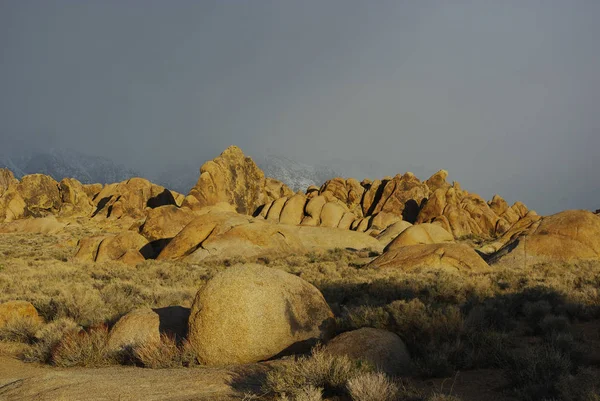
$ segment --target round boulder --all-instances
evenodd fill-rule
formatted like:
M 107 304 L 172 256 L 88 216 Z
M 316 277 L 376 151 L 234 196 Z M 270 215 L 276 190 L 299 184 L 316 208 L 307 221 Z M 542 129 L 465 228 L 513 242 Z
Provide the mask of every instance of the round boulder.
M 454 238 L 453 235 L 438 225 L 429 223 L 425 223 L 416 225 L 407 228 L 392 241 L 391 241 L 387 247 L 390 250 L 409 245 L 443 243 L 454 242 Z
M 399 336 L 394 333 L 385 330 L 373 328 L 363 328 L 340 334 L 332 339 L 324 348 L 324 352 L 329 354 L 340 356 L 345 355 L 353 359 L 361 359 L 374 365 L 376 369 L 385 373 L 391 376 L 395 376 L 410 373 L 412 366 L 411 358 L 405 344 Z
M 0 328 L 12 321 L 25 319 L 29 319 L 34 322 L 41 324 L 42 320 L 34 306 L 30 302 L 18 300 L 14 300 L 12 301 L 8 301 L 0 304 Z
M 112 351 L 118 351 L 128 347 L 134 347 L 143 343 L 150 341 L 158 342 L 162 333 L 173 337 L 178 340 L 183 339 L 187 333 L 187 327 L 189 315 L 189 309 L 179 306 L 168 307 L 155 309 L 147 308 L 141 308 L 132 311 L 120 318 L 110 331 L 108 341 L 108 349 Z
M 334 327 L 333 314 L 322 295 L 314 286 L 298 277 L 282 271 L 261 266 L 238 266 L 226 270 L 213 277 L 197 294 L 191 309 L 189 324 L 189 342 L 195 350 L 201 363 L 208 365 L 240 364 L 260 361 L 283 355 L 307 351 L 318 342 L 329 338 Z

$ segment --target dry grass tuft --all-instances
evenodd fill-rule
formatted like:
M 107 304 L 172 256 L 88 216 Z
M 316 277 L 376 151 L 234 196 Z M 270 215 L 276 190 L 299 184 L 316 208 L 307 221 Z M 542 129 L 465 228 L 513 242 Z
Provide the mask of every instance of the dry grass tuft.
M 197 364 L 197 356 L 192 348 L 186 340 L 179 346 L 176 340 L 172 337 L 163 334 L 159 341 L 148 341 L 137 346 L 133 350 L 134 357 L 145 367 L 154 369 L 167 368 L 173 368 L 185 366 L 192 366 Z
M 284 394 L 277 399 L 280 401 L 323 401 L 323 389 L 309 385 L 304 387 L 303 387 L 296 390 L 293 395 L 289 396 Z
M 293 363 L 287 363 L 278 365 L 272 370 L 268 372 L 263 389 L 266 393 L 277 394 L 294 394 L 298 389 L 310 386 L 323 389 L 327 392 L 341 392 L 345 391 L 348 380 L 362 373 L 371 371 L 372 367 L 364 363 L 353 361 L 345 356 L 335 356 L 329 355 L 316 348 L 313 352 L 311 356 L 300 357 Z
M 0 341 L 11 341 L 23 343 L 33 343 L 35 339 L 35 334 L 42 325 L 40 321 L 29 316 L 23 316 L 19 317 L 13 318 L 0 327 Z
M 23 353 L 23 359 L 28 362 L 51 363 L 52 351 L 59 343 L 67 332 L 79 331 L 80 329 L 78 325 L 73 321 L 66 318 L 60 319 L 42 326 L 34 335 L 34 344 L 27 350 Z
M 52 361 L 56 366 L 65 367 L 72 367 L 76 366 L 85 367 L 94 367 L 110 365 L 116 363 L 115 357 L 109 354 L 107 349 L 108 331 L 106 325 L 94 326 L 88 330 L 84 330 L 67 332 L 59 342 L 56 347 L 52 352 Z
M 372 373 L 365 373 L 348 380 L 347 387 L 349 393 L 353 401 L 393 401 L 396 399 L 399 390 L 397 385 L 393 382 L 384 374 L 380 372 Z

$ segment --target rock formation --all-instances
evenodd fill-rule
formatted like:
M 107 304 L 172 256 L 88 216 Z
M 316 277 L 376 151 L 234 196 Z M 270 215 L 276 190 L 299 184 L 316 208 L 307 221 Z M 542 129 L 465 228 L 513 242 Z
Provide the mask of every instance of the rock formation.
M 143 344 L 146 342 L 154 342 L 158 343 L 162 334 L 168 335 L 178 340 L 185 338 L 187 334 L 187 328 L 189 316 L 189 308 L 177 306 L 154 309 L 148 308 L 141 308 L 132 311 L 120 318 L 110 331 L 107 346 L 110 351 L 117 351 Z
M 483 272 L 491 270 L 488 265 L 473 249 L 466 245 L 453 243 L 443 243 L 441 244 L 411 245 L 387 248 L 385 252 L 370 263 L 369 266 L 373 268 L 396 268 L 405 271 L 413 271 L 425 268 L 433 268 L 439 270 L 443 270 L 463 272 Z
M 584 260 L 600 260 L 600 217 L 591 212 L 583 210 L 568 210 L 547 217 L 539 218 L 513 235 L 512 239 L 491 256 L 490 263 L 494 265 L 503 265 L 517 267 L 531 267 L 538 263 L 551 262 L 572 262 Z
M 335 337 L 324 347 L 323 351 L 328 354 L 341 356 L 346 355 L 352 359 L 365 361 L 371 363 L 376 369 L 385 373 L 393 377 L 405 374 L 410 374 L 412 370 L 412 363 L 411 358 L 406 346 L 400 337 L 396 334 L 385 330 L 373 328 L 363 328 L 346 332 Z
M 176 201 L 172 192 L 145 179 L 139 178 L 131 178 L 129 180 L 104 186 L 100 192 L 95 196 L 93 201 L 96 208 L 92 216 L 98 218 L 102 217 L 114 219 L 125 217 L 139 218 L 144 216 L 146 208 L 154 208 L 166 205 L 176 205 Z
M 261 206 L 291 191 L 273 180 L 269 180 L 268 185 L 263 172 L 258 167 L 251 158 L 244 155 L 240 148 L 231 146 L 215 159 L 207 162 L 200 168 L 200 176 L 197 183 L 187 196 L 183 204 L 194 210 L 222 202 L 227 202 L 235 206 L 238 213 L 252 215 Z
M 93 236 L 84 238 L 79 241 L 77 252 L 74 257 L 74 260 L 84 262 L 120 261 L 127 264 L 134 265 L 147 259 L 154 256 L 152 248 L 149 245 L 148 240 L 136 232 L 130 231 L 125 231 L 115 235 L 111 234 Z
M 34 323 L 40 323 L 43 321 L 35 308 L 30 302 L 18 300 L 8 301 L 0 304 L 0 328 L 2 328 L 11 322 L 15 321 L 18 322 L 27 319 Z
M 188 340 L 197 353 L 200 362 L 207 365 L 217 365 L 250 363 L 268 359 L 281 355 L 307 351 L 319 341 L 329 339 L 334 329 L 333 314 L 322 295 L 315 287 L 298 277 L 279 270 L 260 266 L 241 266 L 227 269 L 214 277 L 199 290 L 191 309 Z
M 312 250 L 322 250 L 338 248 L 349 248 L 358 249 L 369 248 L 376 251 L 382 251 L 383 245 L 374 238 L 364 234 L 345 230 L 321 227 L 296 226 L 270 223 L 261 219 L 234 213 L 212 213 L 197 217 L 181 230 L 158 255 L 158 260 L 175 260 L 185 257 L 190 261 L 197 261 L 209 258 L 225 258 L 237 256 L 258 256 L 263 254 L 282 255 L 298 252 L 306 252 Z

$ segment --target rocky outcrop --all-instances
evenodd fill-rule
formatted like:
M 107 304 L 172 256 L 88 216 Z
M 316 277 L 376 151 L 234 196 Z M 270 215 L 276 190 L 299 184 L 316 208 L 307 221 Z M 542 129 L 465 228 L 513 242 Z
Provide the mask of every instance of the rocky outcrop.
M 238 213 L 252 215 L 259 207 L 279 198 L 282 194 L 291 193 L 289 189 L 271 179 L 267 182 L 263 172 L 254 162 L 251 158 L 244 155 L 240 148 L 231 146 L 215 159 L 207 162 L 200 168 L 200 176 L 197 183 L 182 204 L 194 210 L 222 202 L 226 202 L 235 206 Z
M 62 202 L 59 185 L 54 179 L 49 176 L 41 174 L 25 175 L 17 185 L 17 190 L 26 204 L 27 214 L 36 217 L 41 217 L 50 214 L 54 214 L 58 213 Z
M 146 179 L 138 178 L 131 178 L 129 180 L 104 186 L 100 192 L 95 197 L 93 201 L 96 209 L 92 216 L 98 218 L 102 217 L 114 219 L 119 219 L 125 217 L 139 218 L 144 216 L 146 208 L 154 208 L 166 205 L 176 205 L 175 199 L 172 193 L 163 187 L 152 183 Z
M 59 183 L 59 187 L 62 203 L 60 209 L 60 214 L 70 216 L 90 216 L 95 206 L 86 192 L 84 187 L 78 180 L 71 178 L 65 178 Z
M 373 328 L 363 328 L 341 334 L 332 339 L 323 349 L 325 353 L 338 356 L 347 356 L 352 359 L 365 361 L 373 365 L 376 369 L 385 373 L 390 376 L 406 375 L 412 372 L 412 363 L 410 355 L 406 346 L 400 337 L 394 333 L 384 330 Z
M 490 264 L 527 268 L 539 263 L 550 262 L 569 263 L 584 260 L 600 260 L 600 217 L 591 212 L 583 210 L 567 210 L 548 217 L 539 218 L 521 231 L 515 233 L 510 241 L 490 257 Z
M 484 239 L 494 239 L 509 231 L 515 224 L 530 213 L 524 204 L 517 202 L 512 206 L 508 206 L 504 200 L 496 195 L 489 203 L 478 195 L 462 190 L 458 183 L 449 184 L 446 180 L 448 173 L 444 170 L 440 170 L 424 182 L 419 181 L 411 172 L 374 181 L 365 180 L 360 183 L 354 179 L 335 178 L 328 181 L 319 189 L 309 188 L 304 196 L 286 196 L 264 205 L 258 215 L 270 221 L 286 224 L 299 224 L 306 226 L 334 227 L 363 232 L 379 238 L 383 242 L 390 241 L 399 234 L 400 221 L 419 224 L 434 223 L 452 234 L 454 238 L 480 237 Z M 388 228 L 395 225 L 395 230 L 388 230 L 387 235 L 382 235 Z
M 282 255 L 313 250 L 324 250 L 338 248 L 347 248 L 360 249 L 369 248 L 375 251 L 381 251 L 383 246 L 378 240 L 365 234 L 333 228 L 300 226 L 273 224 L 258 218 L 232 213 L 215 213 L 198 217 L 181 230 L 158 255 L 158 260 L 176 260 L 184 257 L 189 261 L 198 261 L 209 258 L 228 258 L 236 256 L 252 257 L 265 254 L 272 255 Z
M 0 168 L 0 197 L 2 197 L 6 191 L 10 188 L 15 186 L 18 184 L 18 180 L 15 178 L 13 173 L 9 170 L 5 168 Z
M 252 363 L 272 358 L 276 356 L 307 351 L 319 341 L 328 339 L 333 332 L 334 319 L 333 314 L 320 292 L 312 285 L 298 277 L 282 271 L 260 266 L 242 266 L 230 268 L 216 275 L 199 290 L 192 306 L 190 315 L 188 340 L 198 356 L 200 362 L 207 365 L 218 365 Z
M 393 268 L 400 269 L 404 271 L 413 271 L 428 268 L 432 268 L 438 270 L 442 270 L 464 272 L 482 272 L 489 271 L 489 267 L 486 263 L 473 249 L 466 245 L 453 243 L 444 243 L 442 244 L 413 245 L 388 248 L 385 252 L 370 263 L 368 267 L 377 268 Z
M 91 262 L 118 261 L 131 265 L 135 265 L 145 260 L 154 256 L 152 248 L 149 245 L 148 240 L 136 232 L 130 231 L 126 231 L 115 235 L 102 235 L 87 237 L 80 240 L 78 246 L 78 250 L 73 259 L 82 262 Z
M 188 208 L 179 208 L 173 205 L 166 205 L 151 209 L 147 209 L 146 214 L 146 218 L 140 229 L 140 234 L 150 241 L 172 238 L 176 236 L 184 227 L 198 216 Z
M 0 172 L 0 222 L 9 222 L 23 217 L 26 212 L 26 206 L 25 202 L 17 190 L 18 181 L 10 170 L 1 167 Z

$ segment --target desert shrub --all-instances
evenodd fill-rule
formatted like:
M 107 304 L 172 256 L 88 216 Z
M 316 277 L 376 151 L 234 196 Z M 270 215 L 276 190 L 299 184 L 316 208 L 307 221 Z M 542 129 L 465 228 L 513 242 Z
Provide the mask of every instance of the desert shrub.
M 555 398 L 559 396 L 559 383 L 562 383 L 570 374 L 573 367 L 570 358 L 559 350 L 546 344 L 528 348 L 519 353 L 515 352 L 508 358 L 505 373 L 518 398 L 525 401 Z
M 147 341 L 134 347 L 133 352 L 136 358 L 146 367 L 154 369 L 161 368 L 166 368 L 179 367 L 182 365 L 181 358 L 181 354 L 175 339 L 163 334 L 161 336 L 159 341 Z
M 105 303 L 102 299 L 98 290 L 78 284 L 73 284 L 62 287 L 56 299 L 56 304 L 57 308 L 56 315 L 57 318 L 66 317 L 71 318 L 83 326 L 88 326 L 103 322 L 109 314 L 108 309 Z
M 322 388 L 328 394 L 344 393 L 348 380 L 362 373 L 371 371 L 373 367 L 359 361 L 354 361 L 346 356 L 331 356 L 318 349 L 314 349 L 311 356 L 299 357 L 295 362 L 277 365 L 267 373 L 263 389 L 266 393 L 275 394 L 295 394 L 296 389 L 312 386 L 316 388 Z
M 34 337 L 33 345 L 23 353 L 22 358 L 27 362 L 31 362 L 50 363 L 52 356 L 52 351 L 58 344 L 66 333 L 80 330 L 78 326 L 72 319 L 62 318 L 42 326 L 39 329 L 35 334 Z
M 396 398 L 399 390 L 397 385 L 393 382 L 384 374 L 380 372 L 372 372 L 362 374 L 348 380 L 347 385 L 347 389 L 353 401 L 394 401 Z
M 289 396 L 285 394 L 281 395 L 278 399 L 280 401 L 322 401 L 322 397 L 323 389 L 309 385 L 295 390 L 293 394 Z
M 142 366 L 153 369 L 168 368 L 197 365 L 197 358 L 193 349 L 186 340 L 180 346 L 177 342 L 176 339 L 168 335 L 162 334 L 159 341 L 148 341 L 134 347 L 132 351 L 134 357 Z
M 65 367 L 71 367 L 75 366 L 88 367 L 104 366 L 112 364 L 116 362 L 114 356 L 110 355 L 107 349 L 108 330 L 105 325 L 101 325 L 93 327 L 88 330 L 72 331 L 65 334 L 52 352 L 52 361 L 56 366 Z
M 506 360 L 511 338 L 507 333 L 499 332 L 491 330 L 482 329 L 477 331 L 469 330 L 462 335 L 459 348 L 451 356 L 451 360 L 453 365 L 460 369 L 497 368 L 504 366 Z
M 8 341 L 12 341 L 24 343 L 33 343 L 35 339 L 35 334 L 42 324 L 40 321 L 29 316 L 20 316 L 11 319 L 0 327 L 0 340 Z

